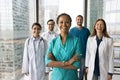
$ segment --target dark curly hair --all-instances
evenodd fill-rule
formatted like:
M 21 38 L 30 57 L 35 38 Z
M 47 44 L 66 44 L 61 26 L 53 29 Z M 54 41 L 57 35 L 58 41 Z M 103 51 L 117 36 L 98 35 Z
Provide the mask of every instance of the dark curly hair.
M 58 25 L 59 18 L 62 16 L 67 16 L 67 17 L 70 21 L 71 23 L 72 21 L 72 20 L 70 16 L 71 15 L 69 15 L 65 13 L 61 13 L 63 14 L 58 15 L 56 22 Z

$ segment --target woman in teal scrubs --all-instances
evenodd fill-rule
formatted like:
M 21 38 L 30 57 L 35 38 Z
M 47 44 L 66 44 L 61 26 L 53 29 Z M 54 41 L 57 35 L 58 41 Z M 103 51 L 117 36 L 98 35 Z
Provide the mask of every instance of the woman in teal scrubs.
M 46 65 L 50 67 L 53 67 L 53 69 L 52 73 L 50 77 L 50 80 L 78 80 L 78 77 L 77 70 L 80 66 L 80 61 L 81 51 L 82 53 L 79 41 L 79 39 L 69 34 L 69 30 L 71 26 L 72 19 L 71 18 L 68 14 L 64 13 L 60 14 L 57 18 L 57 24 L 60 30 L 60 35 L 52 40 L 50 43 L 50 44 L 48 48 L 45 60 L 46 61 Z

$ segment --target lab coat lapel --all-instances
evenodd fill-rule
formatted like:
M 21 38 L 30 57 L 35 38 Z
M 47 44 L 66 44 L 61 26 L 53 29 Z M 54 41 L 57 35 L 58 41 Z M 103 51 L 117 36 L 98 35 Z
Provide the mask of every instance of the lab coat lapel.
M 30 54 L 31 60 L 33 56 L 34 58 L 35 56 L 35 50 L 34 45 L 32 37 L 30 41 L 32 41 L 29 43 L 32 43 L 28 45 L 30 45 L 30 50 L 31 48 L 30 52 L 31 50 Z
M 105 42 L 106 44 L 105 39 L 105 37 L 103 37 L 101 42 L 99 46 L 99 56 L 102 56 L 104 52 L 103 52 L 105 48 Z M 102 51 L 102 52 L 101 53 L 101 51 Z
M 95 56 L 96 54 L 97 47 L 96 36 L 92 39 L 94 39 L 93 42 L 93 48 L 94 46 L 93 50 L 94 49 Z

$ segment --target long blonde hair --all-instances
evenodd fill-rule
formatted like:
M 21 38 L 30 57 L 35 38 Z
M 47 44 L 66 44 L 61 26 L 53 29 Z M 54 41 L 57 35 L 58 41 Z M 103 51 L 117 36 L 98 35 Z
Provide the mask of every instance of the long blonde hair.
M 91 36 L 91 37 L 96 35 L 97 34 L 95 28 L 96 24 L 98 21 L 102 21 L 104 25 L 103 36 L 110 38 L 110 37 L 107 32 L 107 30 L 106 23 L 104 19 L 97 19 L 94 25 L 90 36 Z

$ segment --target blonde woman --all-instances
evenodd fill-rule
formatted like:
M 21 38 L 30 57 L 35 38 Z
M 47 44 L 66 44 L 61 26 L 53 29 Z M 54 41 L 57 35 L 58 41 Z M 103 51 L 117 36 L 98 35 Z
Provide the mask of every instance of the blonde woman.
M 87 75 L 87 79 L 90 80 L 112 80 L 113 68 L 113 43 L 112 38 L 110 38 L 107 32 L 106 22 L 102 19 L 98 19 L 95 23 L 94 28 L 93 26 L 93 31 L 91 35 L 88 39 L 87 43 L 86 56 L 86 61 L 85 63 Z

